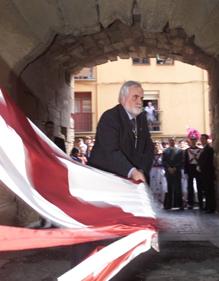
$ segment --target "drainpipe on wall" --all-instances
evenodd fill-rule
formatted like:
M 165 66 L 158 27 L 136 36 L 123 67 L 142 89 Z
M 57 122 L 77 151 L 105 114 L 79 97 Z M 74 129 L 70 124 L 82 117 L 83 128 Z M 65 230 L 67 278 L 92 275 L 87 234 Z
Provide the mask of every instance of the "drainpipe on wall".
M 98 119 L 98 69 L 96 65 L 96 103 L 95 118 L 95 128 L 92 128 L 95 130 L 93 130 L 96 134 L 96 130 Z
M 206 96 L 205 91 L 205 78 L 204 71 L 202 68 L 201 73 L 202 83 L 202 87 L 203 103 L 203 126 L 204 132 L 202 133 L 208 133 L 207 130 L 206 124 L 207 124 L 206 116 L 207 108 Z

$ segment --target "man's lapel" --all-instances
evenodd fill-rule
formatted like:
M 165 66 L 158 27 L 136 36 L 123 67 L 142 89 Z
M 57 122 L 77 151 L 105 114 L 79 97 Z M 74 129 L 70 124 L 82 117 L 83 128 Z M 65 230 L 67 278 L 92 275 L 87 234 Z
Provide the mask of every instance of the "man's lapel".
M 119 104 L 120 119 L 121 117 L 122 124 L 122 128 L 124 135 L 125 139 L 126 137 L 131 139 L 131 143 L 133 144 L 134 147 L 134 138 L 135 140 L 134 136 L 133 129 L 131 122 L 127 113 L 121 104 L 120 106 Z

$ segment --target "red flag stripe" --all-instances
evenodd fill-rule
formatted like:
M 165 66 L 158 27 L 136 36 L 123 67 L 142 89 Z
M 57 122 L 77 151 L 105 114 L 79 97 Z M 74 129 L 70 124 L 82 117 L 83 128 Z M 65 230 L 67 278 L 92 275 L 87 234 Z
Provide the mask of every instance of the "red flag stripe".
M 50 247 L 67 245 L 71 245 L 88 242 L 120 237 L 126 236 L 131 233 L 142 229 L 142 227 L 127 226 L 121 225 L 115 225 L 111 226 L 94 228 L 93 227 L 77 229 L 62 229 L 58 228 L 46 229 L 30 229 L 17 227 L 5 226 L 0 226 L 0 251 L 9 251 L 24 250 L 42 248 Z

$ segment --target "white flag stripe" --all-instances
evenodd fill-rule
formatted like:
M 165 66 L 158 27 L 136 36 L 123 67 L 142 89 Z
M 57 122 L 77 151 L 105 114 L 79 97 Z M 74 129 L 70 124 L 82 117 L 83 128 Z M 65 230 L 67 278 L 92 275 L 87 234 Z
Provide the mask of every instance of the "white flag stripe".
M 6 104 L 5 101 L 3 94 L 0 88 L 0 102 L 4 104 Z
M 149 196 L 145 190 L 145 184 L 142 183 L 138 185 L 131 183 L 127 180 L 120 178 L 109 173 L 103 172 L 104 171 L 99 172 L 97 169 L 78 166 L 77 165 L 73 166 L 69 161 L 63 160 L 68 168 L 69 177 L 69 186 L 71 194 L 88 202 L 93 203 L 97 205 L 103 204 L 106 202 L 115 206 L 122 208 L 124 212 L 129 212 L 136 216 L 149 217 L 156 217 L 153 211 L 150 203 Z M 92 181 L 87 181 L 92 178 Z M 83 187 L 86 186 L 86 189 Z M 86 177 L 84 176 L 86 173 Z

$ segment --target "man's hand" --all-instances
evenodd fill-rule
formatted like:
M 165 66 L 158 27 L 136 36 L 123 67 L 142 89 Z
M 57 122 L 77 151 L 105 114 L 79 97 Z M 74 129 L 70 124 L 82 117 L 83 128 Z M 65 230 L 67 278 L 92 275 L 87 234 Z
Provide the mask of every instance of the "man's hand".
M 173 174 L 172 175 L 176 172 L 176 168 L 174 167 L 168 167 L 168 170 L 169 174 Z
M 146 182 L 143 172 L 139 170 L 135 169 L 134 168 L 131 174 L 131 177 L 129 177 L 135 181 L 139 181 Z
M 196 169 L 200 174 L 201 171 L 200 166 L 197 166 Z

